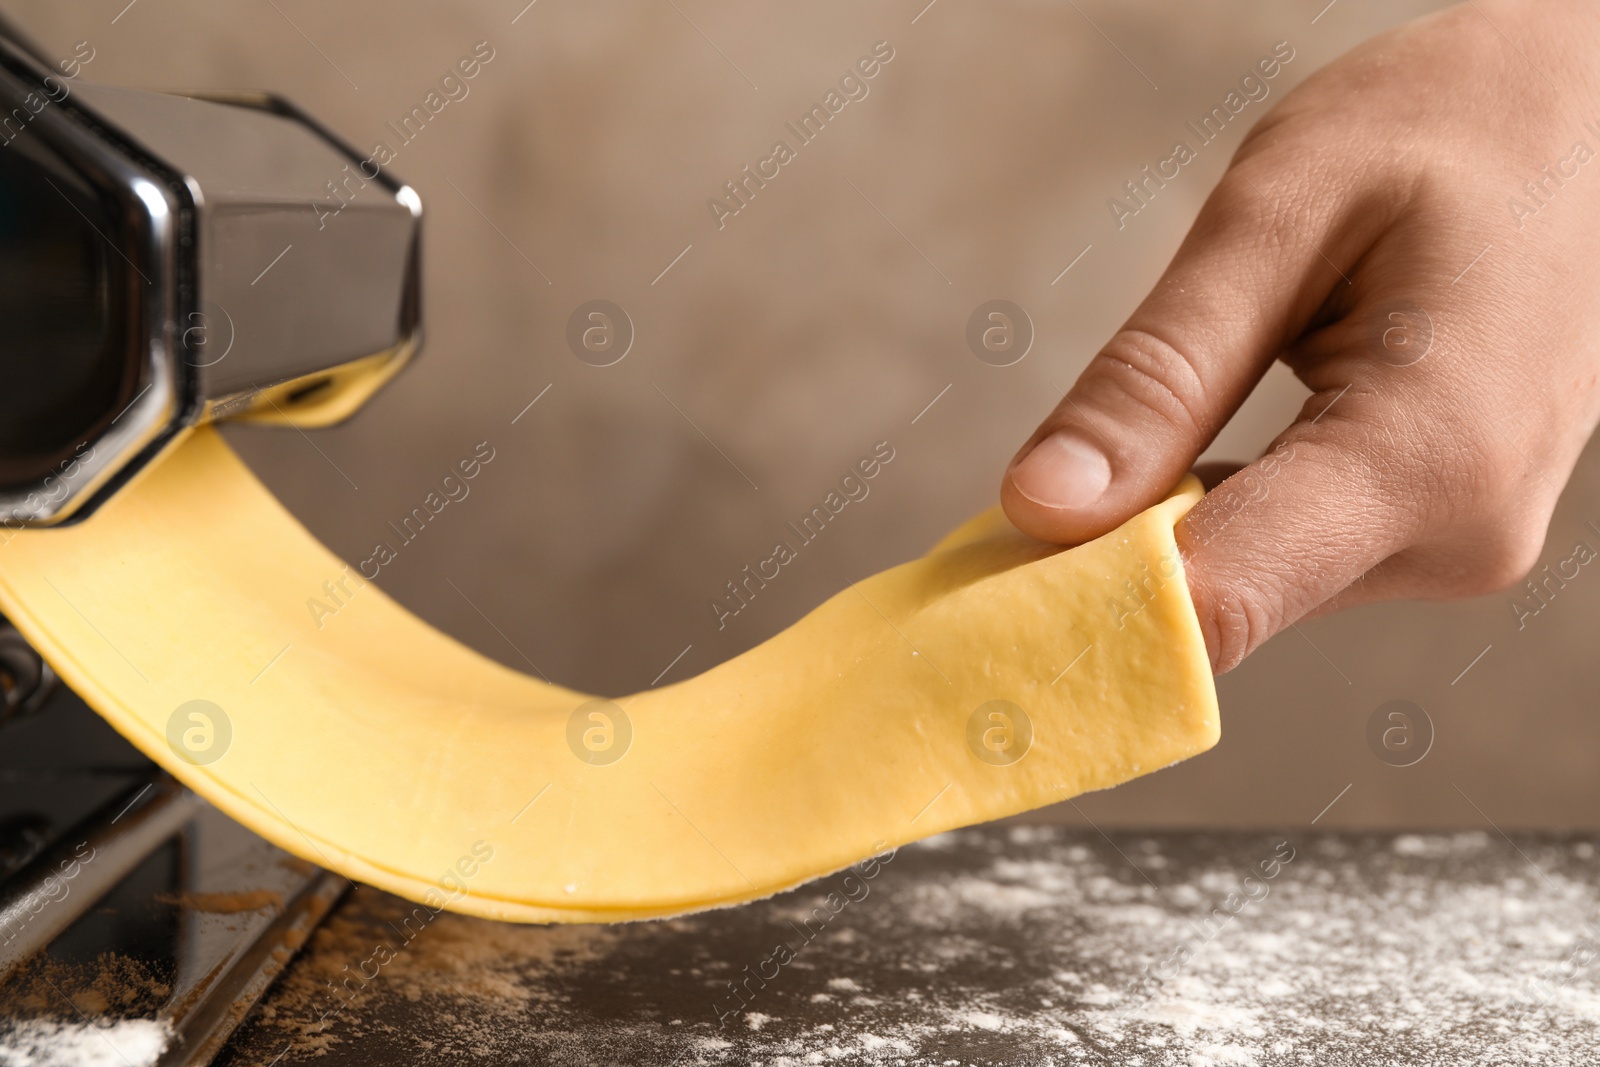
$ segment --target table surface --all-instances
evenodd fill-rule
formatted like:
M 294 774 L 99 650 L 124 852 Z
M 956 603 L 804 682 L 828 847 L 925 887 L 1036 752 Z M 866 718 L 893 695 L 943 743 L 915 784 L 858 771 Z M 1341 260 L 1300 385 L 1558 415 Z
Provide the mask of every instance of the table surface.
M 241 1065 L 578 1064 L 680 1065 L 833 1063 L 1222 1065 L 1595 1063 L 1600 1056 L 1600 899 L 1592 836 L 1115 833 L 1013 825 L 961 831 L 905 848 L 878 865 L 831 876 L 765 902 L 681 919 L 610 927 L 516 927 L 450 915 L 404 924 L 412 906 L 371 889 L 357 889 L 322 929 L 219 1062 Z

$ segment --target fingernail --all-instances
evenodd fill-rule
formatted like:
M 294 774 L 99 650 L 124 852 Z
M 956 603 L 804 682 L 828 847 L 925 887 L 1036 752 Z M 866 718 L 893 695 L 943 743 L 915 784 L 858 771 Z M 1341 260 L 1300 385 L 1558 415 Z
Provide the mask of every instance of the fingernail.
M 1066 431 L 1057 431 L 1040 442 L 1012 471 L 1012 480 L 1019 492 L 1031 501 L 1049 507 L 1079 509 L 1093 505 L 1103 496 L 1110 482 L 1111 472 L 1108 460 L 1102 452 L 1081 438 Z

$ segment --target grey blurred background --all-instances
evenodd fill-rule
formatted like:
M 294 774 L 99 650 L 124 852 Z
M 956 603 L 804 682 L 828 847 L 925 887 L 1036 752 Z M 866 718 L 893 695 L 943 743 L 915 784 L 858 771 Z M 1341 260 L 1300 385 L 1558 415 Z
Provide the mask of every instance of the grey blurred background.
M 5 7 L 60 57 L 89 42 L 85 79 L 148 88 L 269 88 L 286 94 L 366 149 L 483 41 L 495 56 L 392 165 L 426 202 L 426 352 L 352 423 L 314 435 L 236 428 L 229 439 L 302 519 L 344 558 L 357 561 L 482 441 L 496 458 L 379 580 L 388 592 L 443 629 L 508 665 L 611 696 L 700 672 L 770 636 L 849 582 L 919 554 L 951 526 L 994 501 L 1003 464 L 1155 279 L 1248 126 L 1293 85 L 1367 36 L 1441 5 L 1397 0 L 1015 3 L 962 0 L 804 3 L 343 0 L 6 0 Z M 1600 826 L 1597 615 L 1600 581 L 1586 570 L 1520 631 L 1507 594 L 1459 604 L 1374 606 L 1290 629 L 1220 681 L 1225 739 L 1212 754 L 1031 819 L 1145 825 L 1307 824 L 1424 827 Z M 1296 53 L 1270 89 L 1119 231 L 1106 204 L 1282 40 Z M 721 631 L 709 603 L 881 440 L 896 458 L 802 556 Z M 857 99 L 719 231 L 706 202 L 757 160 L 878 41 L 895 53 Z M 1221 437 L 1212 457 L 1250 458 L 1292 417 L 1306 391 L 1280 368 Z M 1027 357 L 1006 368 L 981 363 L 964 341 L 968 315 L 994 297 L 1023 306 L 1037 333 Z M 593 298 L 621 305 L 636 331 L 627 357 L 605 368 L 579 361 L 565 343 L 568 316 Z M 1578 538 L 1600 546 L 1600 463 L 1591 447 L 1555 516 L 1545 559 L 1566 559 Z M 1420 763 L 1391 767 L 1366 739 L 1373 711 L 1399 698 L 1425 710 L 1434 738 Z

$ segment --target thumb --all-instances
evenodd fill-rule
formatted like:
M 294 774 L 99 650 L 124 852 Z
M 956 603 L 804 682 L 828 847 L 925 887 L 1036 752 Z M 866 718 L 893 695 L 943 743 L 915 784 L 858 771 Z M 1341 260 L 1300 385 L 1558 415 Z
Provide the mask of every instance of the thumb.
M 1070 391 L 1014 458 L 1002 481 L 1001 500 L 1009 519 L 1023 532 L 1048 541 L 1076 543 L 1101 535 L 1160 499 L 1184 474 L 1333 289 L 1346 281 L 1319 248 L 1345 263 L 1354 259 L 1348 250 L 1327 247 L 1339 208 L 1334 197 L 1306 197 L 1304 178 L 1292 179 L 1266 154 L 1235 165 L 1214 191 L 1160 282 L 1108 344 L 1094 357 Z M 1274 204 L 1274 188 L 1299 190 L 1292 201 Z

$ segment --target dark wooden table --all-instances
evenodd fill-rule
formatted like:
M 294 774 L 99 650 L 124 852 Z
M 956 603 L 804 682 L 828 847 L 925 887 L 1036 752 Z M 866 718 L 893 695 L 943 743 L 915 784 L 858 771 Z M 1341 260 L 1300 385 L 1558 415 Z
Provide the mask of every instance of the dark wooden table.
M 410 906 L 367 888 L 353 892 L 218 1062 L 240 1065 L 581 1064 L 657 1065 L 830 1063 L 1227 1065 L 1600 1063 L 1600 901 L 1594 839 L 1558 836 L 1120 833 L 994 826 L 937 837 L 851 876 L 840 873 L 764 903 L 677 920 L 610 927 L 514 927 L 443 915 L 422 927 L 402 925 Z

